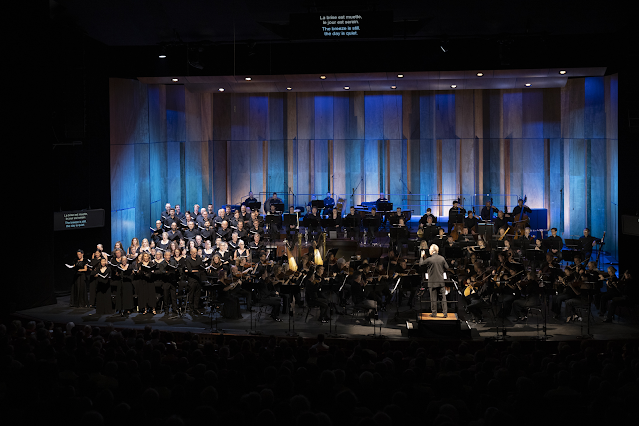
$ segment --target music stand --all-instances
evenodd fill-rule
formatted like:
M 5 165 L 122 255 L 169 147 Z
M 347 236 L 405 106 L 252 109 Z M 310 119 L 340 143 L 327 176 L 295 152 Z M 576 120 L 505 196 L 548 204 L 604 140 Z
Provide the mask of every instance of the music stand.
M 314 207 L 316 207 L 318 212 L 320 215 L 323 214 L 323 210 L 325 206 L 324 201 L 322 200 L 312 200 L 311 203 L 311 208 Z
M 294 303 L 293 304 L 294 297 L 300 293 L 300 289 L 299 285 L 295 284 L 291 284 L 287 285 L 279 285 L 279 293 L 282 295 L 286 294 L 288 297 L 289 304 L 292 303 L 293 307 L 289 307 L 289 317 L 288 324 L 289 328 L 286 334 L 291 337 L 297 337 L 298 333 L 295 332 Z M 293 325 L 291 330 L 291 317 L 293 317 Z
M 259 211 L 261 207 L 261 202 L 256 201 L 255 202 L 251 202 L 244 204 L 252 211 Z

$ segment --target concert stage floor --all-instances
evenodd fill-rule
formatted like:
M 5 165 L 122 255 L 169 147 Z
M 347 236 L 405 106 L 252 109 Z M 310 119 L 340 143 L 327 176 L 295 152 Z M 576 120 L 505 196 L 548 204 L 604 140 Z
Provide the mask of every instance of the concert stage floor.
M 407 328 L 407 320 L 413 324 L 417 323 L 416 312 L 409 310 L 407 306 L 400 307 L 398 316 L 395 305 L 390 305 L 387 312 L 380 312 L 374 327 L 366 323 L 361 316 L 341 315 L 333 315 L 333 322 L 329 330 L 329 323 L 322 323 L 317 320 L 318 310 L 313 308 L 305 323 L 306 311 L 296 310 L 294 328 L 300 337 L 313 338 L 320 333 L 328 334 L 333 333 L 345 339 L 368 339 L 381 334 L 386 338 L 392 340 L 422 339 L 429 340 L 449 340 L 454 339 L 479 341 L 503 335 L 503 325 L 506 331 L 506 341 L 523 340 L 530 340 L 543 335 L 543 318 L 531 314 L 527 324 L 514 323 L 507 319 L 502 324 L 502 320 L 492 320 L 489 314 L 485 316 L 486 322 L 482 324 L 473 324 L 463 310 L 458 313 L 461 332 L 456 336 L 410 337 Z M 92 308 L 69 308 L 69 297 L 59 297 L 56 304 L 17 312 L 23 319 L 48 320 L 58 324 L 65 324 L 71 321 L 78 325 L 106 326 L 111 325 L 117 328 L 143 329 L 147 325 L 160 330 L 180 332 L 209 333 L 216 327 L 228 335 L 249 335 L 251 331 L 251 319 L 249 313 L 242 309 L 242 319 L 228 320 L 220 317 L 216 325 L 209 315 L 177 317 L 160 314 L 154 316 L 134 313 L 126 317 L 116 316 L 96 316 Z M 636 310 L 632 312 L 624 310 L 624 316 L 616 319 L 614 323 L 603 323 L 594 307 L 590 324 L 590 333 L 595 340 L 627 339 L 639 339 L 639 321 Z M 549 341 L 566 341 L 575 340 L 587 333 L 587 323 L 586 318 L 575 323 L 554 320 L 549 316 L 547 321 L 547 334 L 552 336 Z M 266 315 L 262 315 L 256 326 L 257 313 L 253 312 L 253 330 L 258 330 L 262 335 L 282 337 L 286 336 L 289 329 L 288 315 L 281 315 L 283 322 L 276 322 Z

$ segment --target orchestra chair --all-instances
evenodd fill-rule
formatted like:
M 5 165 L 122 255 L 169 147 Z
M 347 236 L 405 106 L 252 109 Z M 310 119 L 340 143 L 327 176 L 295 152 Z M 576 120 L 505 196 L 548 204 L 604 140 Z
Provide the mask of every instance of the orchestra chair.
M 318 311 L 318 316 L 320 311 L 320 306 L 312 303 L 305 298 L 304 299 L 304 309 L 306 310 L 305 323 L 306 323 L 310 314 L 312 308 L 313 309 L 317 309 Z

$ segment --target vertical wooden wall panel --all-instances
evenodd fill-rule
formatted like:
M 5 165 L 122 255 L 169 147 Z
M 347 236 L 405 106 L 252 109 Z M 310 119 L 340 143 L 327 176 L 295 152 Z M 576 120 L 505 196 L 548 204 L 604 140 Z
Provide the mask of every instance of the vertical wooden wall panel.
M 202 177 L 202 146 L 204 145 L 201 140 L 202 134 L 201 97 L 204 95 L 200 93 L 192 93 L 186 89 L 185 94 L 185 128 L 186 132 L 185 153 L 186 202 L 190 211 L 194 204 L 202 204 L 203 200 L 202 191 L 204 184 Z M 208 152 L 206 158 L 208 161 Z M 206 145 L 208 149 L 208 142 Z
M 566 227 L 564 239 L 589 224 L 595 234 L 614 224 L 616 195 L 617 93 L 616 76 L 569 80 L 563 89 L 442 91 L 252 94 L 190 93 L 181 85 L 144 85 L 136 81 L 111 79 L 111 144 L 142 144 L 129 153 L 114 148 L 112 155 L 112 172 L 122 176 L 122 164 L 135 168 L 135 188 L 122 188 L 119 176 L 113 183 L 114 222 L 133 216 L 133 229 L 147 229 L 167 201 L 182 204 L 184 209 L 212 200 L 217 207 L 228 202 L 238 203 L 249 191 L 292 191 L 298 194 L 323 193 L 330 189 L 337 194 L 349 194 L 362 181 L 356 193 L 367 193 L 372 201 L 380 191 L 399 195 L 409 190 L 421 195 L 424 208 L 438 203 L 427 196 L 445 194 L 503 193 L 528 194 L 530 207 L 549 207 L 550 226 Z M 393 200 L 397 204 L 419 204 L 418 196 Z M 121 240 L 125 224 L 113 227 Z M 494 199 L 500 210 L 506 200 Z M 296 204 L 307 204 L 302 196 Z M 445 214 L 451 200 L 446 200 Z
M 405 176 L 402 172 L 406 170 L 402 163 L 402 95 L 398 92 L 382 95 L 383 103 L 384 138 L 388 141 L 388 147 L 385 174 L 386 172 L 387 182 L 385 191 L 391 194 L 404 194 L 408 191 L 404 188 Z M 389 200 L 398 207 L 406 203 L 405 197 L 399 196 L 390 196 Z

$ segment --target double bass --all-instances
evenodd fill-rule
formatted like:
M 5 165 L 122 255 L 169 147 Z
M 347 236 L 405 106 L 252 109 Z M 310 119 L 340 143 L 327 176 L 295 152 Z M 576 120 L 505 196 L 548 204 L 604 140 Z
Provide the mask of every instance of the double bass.
M 529 218 L 524 212 L 525 204 L 527 200 L 527 195 L 525 195 L 523 203 L 519 217 L 516 221 L 513 221 L 513 225 L 515 228 L 515 239 L 517 239 L 524 236 L 525 232 L 525 228 L 529 225 Z

